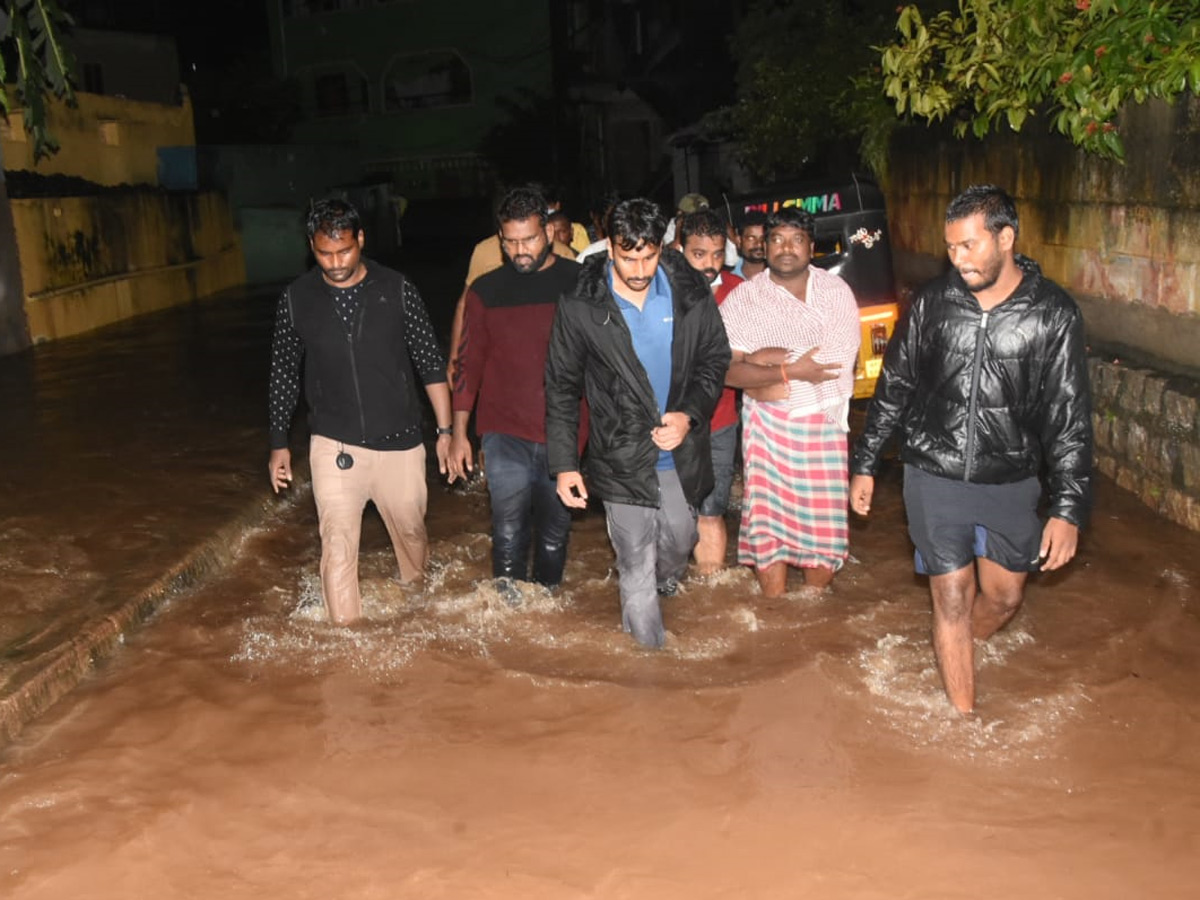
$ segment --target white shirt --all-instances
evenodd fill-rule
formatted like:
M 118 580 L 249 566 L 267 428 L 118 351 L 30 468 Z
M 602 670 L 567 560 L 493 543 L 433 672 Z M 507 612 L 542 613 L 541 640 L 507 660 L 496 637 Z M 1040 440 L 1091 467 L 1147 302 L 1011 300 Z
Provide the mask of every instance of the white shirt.
M 836 363 L 842 366 L 837 378 L 817 383 L 789 380 L 788 415 L 796 417 L 823 411 L 841 421 L 845 429 L 850 400 L 853 396 L 855 368 L 861 337 L 857 303 L 843 278 L 810 265 L 805 301 L 799 300 L 788 290 L 772 280 L 770 271 L 766 270 L 735 288 L 719 307 L 731 348 L 747 354 L 769 347 L 781 347 L 789 350 L 788 361 L 794 361 L 814 347 L 820 348 L 814 358 L 821 363 Z

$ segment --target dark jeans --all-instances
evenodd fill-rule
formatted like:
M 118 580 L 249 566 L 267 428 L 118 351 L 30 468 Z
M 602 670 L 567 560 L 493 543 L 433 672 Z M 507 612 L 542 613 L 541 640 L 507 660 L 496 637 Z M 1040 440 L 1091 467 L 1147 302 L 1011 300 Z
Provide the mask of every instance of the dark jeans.
M 501 433 L 486 433 L 481 439 L 484 456 L 484 464 L 491 500 L 493 535 L 493 576 L 529 580 L 551 587 L 557 586 L 562 580 L 570 528 L 570 513 L 556 494 L 556 480 L 549 476 L 545 445 Z M 528 576 L 528 561 L 531 543 L 533 547 L 532 580 Z

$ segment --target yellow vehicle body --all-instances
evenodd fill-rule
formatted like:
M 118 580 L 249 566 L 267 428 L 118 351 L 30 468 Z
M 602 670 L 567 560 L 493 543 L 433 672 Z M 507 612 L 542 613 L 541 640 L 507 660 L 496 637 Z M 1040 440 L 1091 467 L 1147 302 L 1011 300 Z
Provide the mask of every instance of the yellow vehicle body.
M 859 308 L 859 316 L 861 335 L 861 342 L 855 372 L 854 399 L 871 398 L 882 366 L 884 352 L 900 316 L 899 305 L 895 302 L 886 302 Z

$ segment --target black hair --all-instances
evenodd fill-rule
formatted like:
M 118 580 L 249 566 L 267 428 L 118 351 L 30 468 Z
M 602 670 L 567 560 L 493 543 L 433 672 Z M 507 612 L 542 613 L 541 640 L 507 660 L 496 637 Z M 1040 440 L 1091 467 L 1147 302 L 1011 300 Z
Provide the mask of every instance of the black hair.
M 547 223 L 560 222 L 565 222 L 570 223 L 570 218 L 568 214 L 561 209 L 550 214 L 547 218 Z
M 964 219 L 979 213 L 983 213 L 986 229 L 995 236 L 1005 227 L 1011 227 L 1015 238 L 1019 230 L 1019 222 L 1015 203 L 1006 191 L 994 184 L 971 185 L 952 200 L 947 209 L 945 220 L 948 223 Z
M 751 210 L 745 214 L 737 228 L 739 236 L 744 235 L 745 230 L 749 227 L 761 226 L 765 232 L 766 214 L 758 210 Z
M 785 207 L 768 214 L 765 218 L 765 233 L 768 237 L 772 229 L 779 227 L 792 227 L 805 231 L 811 239 L 815 238 L 815 218 L 813 214 L 799 207 Z
M 677 235 L 680 246 L 684 245 L 687 239 L 692 236 L 703 237 L 726 237 L 726 229 L 724 219 L 715 211 L 711 209 L 703 209 L 684 215 L 680 221 Z
M 536 216 L 540 226 L 544 227 L 547 221 L 546 200 L 541 192 L 530 186 L 524 186 L 510 190 L 502 199 L 498 207 L 497 216 L 498 223 L 522 220 Z
M 319 231 L 331 238 L 335 238 L 344 232 L 348 232 L 356 238 L 362 230 L 361 219 L 356 209 L 348 202 L 340 198 L 326 198 L 312 204 L 306 220 L 306 232 L 310 243 Z
M 635 249 L 645 244 L 657 247 L 661 246 L 666 229 L 666 221 L 659 205 L 646 198 L 633 198 L 619 203 L 611 210 L 606 225 L 606 230 L 610 240 L 619 248 L 626 251 Z

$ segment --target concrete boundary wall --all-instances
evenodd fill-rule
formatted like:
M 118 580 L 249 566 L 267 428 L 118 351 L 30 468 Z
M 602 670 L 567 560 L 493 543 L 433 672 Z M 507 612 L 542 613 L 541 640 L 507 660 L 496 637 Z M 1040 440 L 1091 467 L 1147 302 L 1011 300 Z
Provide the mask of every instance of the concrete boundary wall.
M 243 255 L 227 200 L 217 193 L 167 193 L 155 191 L 132 191 L 88 197 L 25 199 L 12 201 L 25 297 L 25 309 L 31 339 L 35 342 L 57 339 L 89 331 L 112 322 L 186 302 L 245 282 Z
M 914 128 L 901 132 L 893 146 L 887 196 L 897 275 L 902 283 L 917 284 L 944 269 L 943 221 L 946 204 L 969 184 L 989 182 L 1004 186 L 1016 199 L 1022 222 L 1017 248 L 1040 263 L 1044 272 L 1075 296 L 1085 314 L 1090 341 L 1098 345 L 1130 350 L 1164 368 L 1195 373 L 1200 368 L 1200 207 L 1200 98 L 1187 98 L 1172 106 L 1158 101 L 1127 109 L 1120 126 L 1128 147 L 1125 166 L 1086 155 L 1058 136 L 1046 134 L 1044 124 L 1032 121 L 1021 135 L 1003 134 L 984 141 L 954 140 L 938 129 Z
M 105 186 L 145 184 L 158 185 L 159 147 L 195 146 L 192 103 L 184 91 L 179 104 L 171 105 L 79 92 L 72 107 L 55 98 L 47 102 L 47 126 L 59 143 L 59 151 L 35 162 L 32 138 L 25 129 L 24 109 L 16 108 L 9 113 L 7 120 L 0 120 L 0 149 L 6 170 L 26 170 L 45 175 L 61 174 L 80 177 Z

